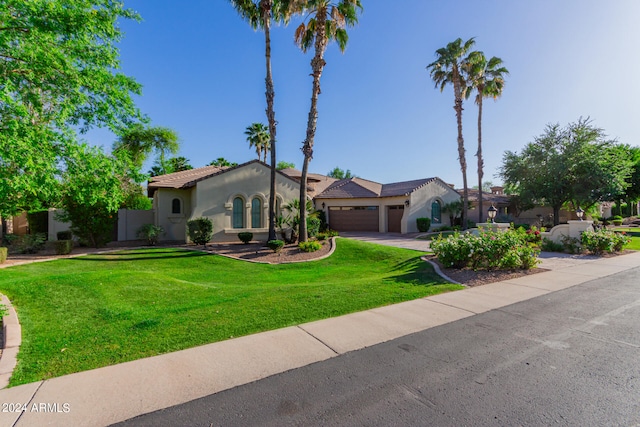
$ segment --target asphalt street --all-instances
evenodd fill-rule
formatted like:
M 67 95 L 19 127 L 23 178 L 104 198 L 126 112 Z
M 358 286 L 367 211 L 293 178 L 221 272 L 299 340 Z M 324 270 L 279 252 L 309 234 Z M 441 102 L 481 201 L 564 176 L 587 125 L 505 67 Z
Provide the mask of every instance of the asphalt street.
M 127 426 L 259 426 L 308 425 L 336 426 L 347 425 L 387 426 L 410 425 L 467 426 L 489 425 L 564 426 L 640 425 L 640 268 L 621 273 L 474 316 L 277 375 L 183 404 L 134 418 L 116 425 Z

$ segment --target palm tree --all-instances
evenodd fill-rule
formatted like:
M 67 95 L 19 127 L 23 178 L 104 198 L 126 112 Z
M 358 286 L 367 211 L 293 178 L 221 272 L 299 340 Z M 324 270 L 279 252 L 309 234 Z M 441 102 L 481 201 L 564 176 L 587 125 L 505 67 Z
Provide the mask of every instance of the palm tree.
M 476 95 L 475 102 L 478 106 L 478 149 L 476 155 L 478 159 L 478 184 L 479 188 L 478 205 L 479 210 L 478 215 L 478 222 L 483 223 L 483 196 L 482 191 L 483 185 L 482 181 L 483 177 L 482 138 L 482 123 L 483 101 L 484 98 L 492 97 L 496 99 L 501 96 L 505 81 L 505 76 L 510 73 L 503 65 L 503 61 L 497 57 L 493 57 L 487 60 L 483 52 L 472 52 L 465 61 L 467 65 L 468 85 L 476 90 Z M 467 96 L 472 92 L 467 91 Z
M 308 0 L 302 2 L 304 9 L 309 12 L 308 19 L 300 24 L 295 33 L 296 44 L 305 52 L 314 46 L 314 56 L 311 61 L 312 75 L 313 79 L 311 103 L 308 119 L 306 136 L 302 149 L 304 156 L 301 178 L 299 204 L 304 205 L 307 198 L 307 183 L 308 165 L 313 156 L 313 148 L 317 122 L 317 102 L 320 91 L 320 80 L 325 64 L 324 55 L 329 41 L 336 41 L 341 51 L 344 52 L 348 41 L 347 26 L 353 26 L 357 21 L 358 9 L 362 10 L 361 0 L 340 0 L 335 4 L 328 0 Z M 299 228 L 299 239 L 302 243 L 307 240 L 306 219 L 306 213 L 303 209 L 300 216 Z
M 222 157 L 220 157 L 215 160 L 211 161 L 208 166 L 216 166 L 221 167 L 225 166 L 230 167 L 234 167 L 238 165 L 237 163 L 228 161 L 228 160 Z
M 249 142 L 249 147 L 255 147 L 257 155 L 259 161 L 262 154 L 265 162 L 267 154 L 270 148 L 270 138 L 269 131 L 266 125 L 262 123 L 253 123 L 246 128 L 245 135 L 247 136 L 246 140 Z
M 270 32 L 272 20 L 287 22 L 292 11 L 291 0 L 229 0 L 232 5 L 254 30 L 260 28 L 264 30 L 265 38 L 265 52 L 266 74 L 265 80 L 266 90 L 266 100 L 267 106 L 266 113 L 268 121 L 270 139 L 271 163 L 269 206 L 269 227 L 268 240 L 276 240 L 275 222 L 276 190 L 276 123 L 274 107 L 274 100 L 275 94 L 271 66 L 271 47 Z
M 458 135 L 457 139 L 459 160 L 463 178 L 463 194 L 462 227 L 466 229 L 468 214 L 468 188 L 466 171 L 467 167 L 465 155 L 464 141 L 462 131 L 462 110 L 463 98 L 468 90 L 464 73 L 463 60 L 475 43 L 474 37 L 464 42 L 459 38 L 436 51 L 437 59 L 426 67 L 430 72 L 430 76 L 434 80 L 436 88 L 440 88 L 441 93 L 447 85 L 452 84 L 454 91 L 454 96 L 455 100 L 454 107 L 456 114 Z

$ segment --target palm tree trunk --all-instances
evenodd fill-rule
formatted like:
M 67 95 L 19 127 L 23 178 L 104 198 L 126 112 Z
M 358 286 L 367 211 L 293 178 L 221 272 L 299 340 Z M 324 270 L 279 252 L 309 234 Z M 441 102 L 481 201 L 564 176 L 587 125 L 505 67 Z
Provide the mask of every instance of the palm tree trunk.
M 270 177 L 269 208 L 269 223 L 268 240 L 274 240 L 277 238 L 275 228 L 276 183 L 276 124 L 274 106 L 274 100 L 275 94 L 271 68 L 270 26 L 271 18 L 271 0 L 263 0 L 260 5 L 262 10 L 265 36 L 265 50 L 266 72 L 265 82 L 266 86 L 266 98 L 267 106 L 266 113 L 268 122 L 270 137 L 270 148 L 271 154 Z
M 458 134 L 457 138 L 459 159 L 463 180 L 463 202 L 461 223 L 462 229 L 467 229 L 468 207 L 468 187 L 466 170 L 467 170 L 463 135 L 462 134 L 462 98 L 456 98 L 455 105 L 456 116 L 457 120 Z
M 313 81 L 311 103 L 308 119 L 306 136 L 304 144 L 302 149 L 304 156 L 300 185 L 300 217 L 298 238 L 301 243 L 307 240 L 306 208 L 307 192 L 307 181 L 308 165 L 313 156 L 313 147 L 318 115 L 317 110 L 317 103 L 318 97 L 321 91 L 320 86 L 320 81 L 324 66 L 326 63 L 323 58 L 327 43 L 325 28 L 326 16 L 326 10 L 319 10 L 317 14 L 316 32 L 315 37 L 315 55 L 311 61 L 311 65 L 313 72 Z
M 478 203 L 478 223 L 483 223 L 483 190 L 482 188 L 483 174 L 482 141 L 482 128 L 481 124 L 482 120 L 482 108 L 483 104 L 482 100 L 483 94 L 481 89 L 479 89 L 478 98 L 478 148 L 477 152 L 478 164 L 478 184 L 479 188 Z

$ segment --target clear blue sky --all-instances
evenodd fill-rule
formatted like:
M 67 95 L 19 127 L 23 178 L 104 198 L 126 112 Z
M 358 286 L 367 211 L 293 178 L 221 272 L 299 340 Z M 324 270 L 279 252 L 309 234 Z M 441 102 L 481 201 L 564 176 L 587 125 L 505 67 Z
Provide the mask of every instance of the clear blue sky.
M 357 26 L 349 30 L 350 42 L 343 55 L 334 44 L 328 48 L 320 98 L 314 158 L 309 171 L 325 174 L 337 165 L 367 179 L 385 183 L 437 176 L 460 187 L 462 182 L 457 155 L 456 130 L 452 89 L 436 90 L 425 67 L 435 59 L 435 51 L 457 38 L 476 37 L 476 48 L 489 56 L 500 56 L 510 71 L 502 99 L 485 101 L 483 128 L 483 149 L 485 157 L 485 180 L 501 181 L 495 177 L 505 150 L 519 151 L 550 123 L 566 124 L 587 115 L 611 137 L 629 145 L 639 145 L 638 114 L 640 59 L 637 50 L 640 40 L 640 0 L 538 0 L 526 1 L 500 0 L 472 1 L 403 0 L 396 3 L 377 0 L 362 0 L 364 11 Z M 255 158 L 242 133 L 251 122 L 266 122 L 264 90 L 264 35 L 251 29 L 225 0 L 125 0 L 126 5 L 142 14 L 142 23 L 123 22 L 125 35 L 120 45 L 122 70 L 143 84 L 143 96 L 136 101 L 154 125 L 172 127 L 181 136 L 181 154 L 197 168 L 220 156 L 239 163 Z M 272 39 L 276 118 L 278 122 L 278 159 L 302 165 L 301 145 L 304 138 L 311 91 L 310 54 L 302 54 L 293 42 L 295 23 L 273 29 Z M 463 116 L 469 185 L 476 185 L 477 107 L 468 100 Z M 115 137 L 106 131 L 93 131 L 85 137 L 92 143 L 109 149 Z

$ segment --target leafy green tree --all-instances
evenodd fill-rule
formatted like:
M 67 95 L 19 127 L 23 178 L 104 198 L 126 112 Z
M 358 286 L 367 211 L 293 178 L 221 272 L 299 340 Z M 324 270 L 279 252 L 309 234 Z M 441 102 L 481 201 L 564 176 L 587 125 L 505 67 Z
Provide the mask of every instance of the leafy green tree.
M 215 160 L 211 161 L 208 166 L 216 166 L 220 167 L 225 166 L 230 167 L 234 167 L 238 165 L 238 163 L 233 162 L 229 162 L 229 161 L 222 157 L 220 157 Z
M 484 175 L 483 170 L 484 164 L 482 154 L 482 122 L 483 102 L 484 98 L 492 97 L 495 100 L 501 96 L 504 87 L 505 77 L 510 72 L 503 66 L 503 62 L 500 58 L 494 57 L 487 60 L 483 52 L 476 51 L 471 53 L 465 61 L 466 71 L 468 80 L 467 84 L 476 91 L 475 103 L 478 105 L 478 147 L 476 155 L 478 159 L 478 164 L 477 168 L 478 176 L 478 184 L 480 188 L 483 187 L 482 179 Z M 478 198 L 478 222 L 482 224 L 484 211 L 483 206 L 483 196 L 480 190 Z M 471 95 L 471 91 L 467 91 L 467 96 Z
M 262 123 L 253 123 L 247 127 L 244 133 L 246 135 L 246 139 L 249 143 L 249 146 L 255 148 L 258 160 L 263 156 L 263 161 L 266 162 L 267 153 L 270 149 L 270 139 L 268 127 Z
M 525 146 L 520 154 L 509 151 L 504 153 L 500 174 L 511 191 L 516 191 L 522 204 L 544 203 L 553 207 L 554 225 L 559 224 L 559 211 L 566 202 L 573 202 L 574 208 L 581 207 L 585 210 L 597 202 L 614 200 L 623 194 L 628 185 L 627 181 L 632 171 L 632 164 L 627 147 L 607 139 L 602 129 L 594 127 L 588 119 L 581 119 L 562 128 L 557 124 L 547 126 L 544 133 Z
M 338 167 L 336 167 L 330 171 L 326 176 L 338 179 L 346 179 L 351 178 L 356 176 L 354 175 L 353 175 L 349 169 L 345 171 Z
M 63 210 L 58 214 L 59 220 L 71 223 L 71 231 L 89 246 L 99 247 L 110 241 L 114 224 L 117 220 L 117 212 L 126 199 L 122 184 L 123 178 L 122 174 L 124 164 L 116 158 L 105 155 L 100 148 L 83 145 L 71 147 L 66 158 L 66 169 L 62 175 L 61 204 Z
M 144 162 L 152 152 L 157 154 L 156 164 L 157 168 L 152 168 L 157 174 L 153 176 L 169 173 L 170 161 L 165 158 L 169 154 L 176 154 L 179 149 L 179 139 L 177 133 L 170 128 L 145 126 L 138 123 L 121 132 L 120 136 L 113 145 L 112 150 L 116 155 L 120 155 L 124 152 L 129 154 L 130 158 L 135 170 L 139 170 Z
M 442 92 L 446 86 L 452 85 L 454 92 L 454 108 L 456 115 L 458 136 L 457 137 L 459 161 L 463 179 L 463 201 L 462 220 L 463 228 L 466 228 L 468 216 L 468 200 L 467 167 L 462 126 L 463 99 L 466 95 L 468 88 L 465 73 L 464 59 L 476 42 L 472 38 L 463 43 L 462 39 L 459 38 L 454 41 L 449 43 L 446 47 L 438 49 L 436 52 L 437 59 L 427 66 L 431 77 L 437 87 Z
M 306 135 L 302 150 L 304 157 L 301 175 L 301 179 L 299 203 L 303 205 L 307 199 L 307 185 L 308 165 L 313 156 L 313 148 L 318 116 L 317 103 L 320 92 L 320 81 L 326 62 L 324 58 L 325 52 L 329 42 L 336 41 L 341 52 L 346 49 L 348 38 L 346 27 L 355 25 L 358 20 L 358 11 L 363 9 L 360 0 L 340 0 L 336 3 L 332 3 L 331 0 L 307 0 L 302 3 L 307 14 L 307 20 L 301 23 L 295 32 L 295 41 L 304 53 L 313 47 L 314 53 L 311 63 L 313 83 L 312 88 L 311 104 L 308 116 Z M 299 238 L 302 243 L 307 240 L 306 212 L 302 210 L 299 225 Z
M 46 206 L 59 197 L 60 162 L 67 151 L 77 143 L 76 129 L 86 130 L 95 126 L 105 126 L 117 131 L 142 118 L 130 95 L 140 93 L 140 85 L 131 78 L 116 71 L 120 68 L 117 45 L 122 35 L 118 25 L 120 19 L 140 19 L 136 13 L 123 7 L 122 1 L 86 0 L 82 1 L 52 0 L 2 0 L 0 8 L 0 214 L 6 215 Z
M 272 22 L 287 22 L 292 13 L 298 10 L 292 6 L 293 2 L 289 0 L 230 0 L 231 4 L 241 16 L 255 30 L 259 28 L 264 31 L 265 39 L 265 53 L 266 73 L 265 82 L 266 90 L 265 94 L 267 107 L 266 112 L 268 123 L 270 139 L 271 166 L 269 205 L 269 225 L 268 240 L 276 240 L 276 234 L 275 226 L 276 216 L 276 134 L 276 122 L 274 106 L 275 93 L 271 65 L 271 38 L 270 34 Z
M 284 161 L 279 161 L 277 164 L 276 169 L 278 170 L 289 169 L 287 168 L 295 169 L 295 164 L 293 163 L 288 162 Z

